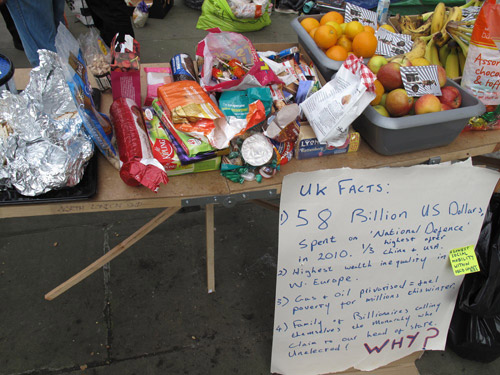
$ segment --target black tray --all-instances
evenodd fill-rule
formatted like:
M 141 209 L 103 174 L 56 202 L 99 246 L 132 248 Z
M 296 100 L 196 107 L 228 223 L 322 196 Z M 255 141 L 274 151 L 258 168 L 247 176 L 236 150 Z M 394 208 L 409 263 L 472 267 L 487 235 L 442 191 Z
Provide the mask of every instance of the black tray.
M 39 196 L 31 197 L 22 195 L 14 189 L 8 189 L 4 191 L 0 191 L 0 205 L 7 205 L 41 203 L 49 203 L 66 201 L 87 199 L 95 195 L 97 188 L 97 164 L 98 150 L 96 150 L 93 156 L 88 163 L 85 169 L 84 174 L 80 182 L 76 186 L 53 190 Z
M 99 151 L 95 146 L 94 154 L 85 168 L 84 174 L 80 182 L 76 186 L 54 190 L 38 196 L 32 197 L 22 195 L 12 188 L 4 191 L 0 191 L 0 206 L 5 205 L 40 203 L 46 203 L 79 200 L 87 199 L 95 195 L 97 188 L 97 159 Z M 94 88 L 91 93 L 96 110 L 100 111 L 101 92 Z

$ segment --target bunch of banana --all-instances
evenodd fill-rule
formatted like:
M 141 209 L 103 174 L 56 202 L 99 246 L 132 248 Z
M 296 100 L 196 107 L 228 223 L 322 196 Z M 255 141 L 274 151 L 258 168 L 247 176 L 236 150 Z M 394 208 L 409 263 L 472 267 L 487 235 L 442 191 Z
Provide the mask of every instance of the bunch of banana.
M 449 41 L 450 36 L 447 30 L 447 27 L 450 22 L 458 22 L 462 20 L 462 8 L 456 6 L 451 8 L 447 15 L 444 11 L 439 14 L 440 20 L 436 20 L 438 15 L 435 10 L 432 18 L 433 20 L 432 25 L 438 27 L 437 29 L 431 29 L 431 33 L 435 35 L 433 38 L 437 47 L 441 47 Z M 444 2 L 439 4 L 443 4 L 444 8 Z
M 432 21 L 432 17 L 428 18 L 425 22 L 421 23 L 421 19 L 417 18 L 413 18 L 410 16 L 403 16 L 397 15 L 397 21 L 400 31 L 404 34 L 410 35 L 413 41 L 420 37 L 430 35 L 431 25 Z
M 468 47 L 471 39 L 472 29 L 471 27 L 467 27 L 473 25 L 474 21 L 470 21 L 468 22 L 449 22 L 446 29 L 448 33 L 451 37 L 458 45 L 461 49 L 466 58 L 468 51 Z

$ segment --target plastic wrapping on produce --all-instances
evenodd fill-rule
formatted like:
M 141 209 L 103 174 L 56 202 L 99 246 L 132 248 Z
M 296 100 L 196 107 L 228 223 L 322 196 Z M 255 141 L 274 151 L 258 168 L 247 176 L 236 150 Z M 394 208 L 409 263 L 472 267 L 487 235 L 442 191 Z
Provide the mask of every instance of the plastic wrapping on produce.
M 19 96 L 3 90 L 0 99 L 0 121 L 3 131 L 0 140 L 0 174 L 1 188 L 13 187 L 21 194 L 27 196 L 36 196 L 55 189 L 74 186 L 80 182 L 86 165 L 93 153 L 93 143 L 82 129 L 82 122 L 64 78 L 57 54 L 50 51 L 39 50 L 40 65 L 31 71 L 29 84 Z

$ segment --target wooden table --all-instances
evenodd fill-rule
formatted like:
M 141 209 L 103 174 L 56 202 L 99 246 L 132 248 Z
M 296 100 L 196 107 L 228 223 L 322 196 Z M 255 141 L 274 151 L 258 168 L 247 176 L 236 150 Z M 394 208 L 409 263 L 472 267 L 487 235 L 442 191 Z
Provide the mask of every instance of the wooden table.
M 160 187 L 158 193 L 154 193 L 144 187 L 131 187 L 124 184 L 117 171 L 99 154 L 98 161 L 97 194 L 89 200 L 5 206 L 0 209 L 0 218 L 99 212 L 159 208 L 166 209 L 105 255 L 46 295 L 47 300 L 53 299 L 98 269 L 131 246 L 181 208 L 186 206 L 201 205 L 206 207 L 207 274 L 208 292 L 215 292 L 214 255 L 214 204 L 230 206 L 241 200 L 255 200 L 263 205 L 266 199 L 279 197 L 283 178 L 290 173 L 349 167 L 357 169 L 366 168 L 393 167 L 409 166 L 429 162 L 443 162 L 464 159 L 494 152 L 500 150 L 500 131 L 462 133 L 454 142 L 447 146 L 393 156 L 386 156 L 378 154 L 366 143 L 362 140 L 358 152 L 303 160 L 294 160 L 281 167 L 280 172 L 270 179 L 263 179 L 260 184 L 254 181 L 241 184 L 234 183 L 224 178 L 216 171 L 171 177 L 169 183 Z M 29 79 L 29 69 L 19 69 L 15 74 L 16 87 L 25 87 Z M 101 110 L 107 113 L 112 100 L 109 93 L 102 97 Z M 261 50 L 271 49 L 276 45 L 270 44 L 261 44 Z M 280 48 L 286 48 L 295 44 L 279 44 Z M 272 208 L 277 209 L 277 205 L 267 205 Z

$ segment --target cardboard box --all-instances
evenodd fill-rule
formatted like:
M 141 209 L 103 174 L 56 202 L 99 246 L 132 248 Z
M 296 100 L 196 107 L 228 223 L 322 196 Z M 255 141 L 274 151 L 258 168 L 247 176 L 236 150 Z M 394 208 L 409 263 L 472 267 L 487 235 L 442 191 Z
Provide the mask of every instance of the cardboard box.
M 357 151 L 359 147 L 360 135 L 358 132 L 352 132 L 343 146 L 339 147 L 330 147 L 325 144 L 320 144 L 316 137 L 312 127 L 306 123 L 302 123 L 300 129 L 300 133 L 295 148 L 295 158 L 299 160 L 323 156 Z

